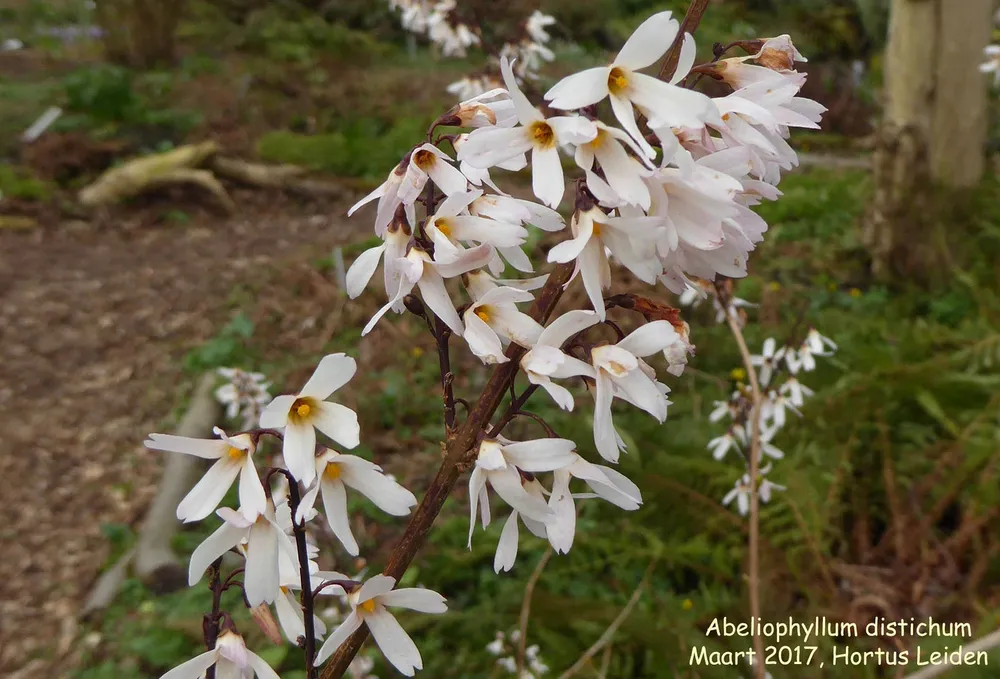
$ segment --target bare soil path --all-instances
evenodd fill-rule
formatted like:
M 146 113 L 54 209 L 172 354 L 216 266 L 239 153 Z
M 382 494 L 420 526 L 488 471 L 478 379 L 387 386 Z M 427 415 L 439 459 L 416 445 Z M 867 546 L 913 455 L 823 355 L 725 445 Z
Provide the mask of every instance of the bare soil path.
M 0 676 L 61 676 L 63 668 L 45 668 L 68 649 L 74 638 L 81 599 L 108 557 L 108 543 L 101 524 L 133 523 L 155 491 L 161 459 L 139 452 L 144 435 L 162 423 L 186 388 L 180 359 L 192 348 L 210 338 L 230 320 L 226 298 L 237 283 L 254 281 L 261 266 L 306 261 L 329 254 L 331 246 L 357 238 L 364 227 L 343 217 L 349 201 L 307 205 L 292 204 L 281 197 L 234 193 L 243 214 L 229 219 L 202 213 L 184 225 L 156 223 L 164 205 L 151 212 L 139 208 L 98 223 L 61 224 L 28 232 L 0 232 L 0 508 Z

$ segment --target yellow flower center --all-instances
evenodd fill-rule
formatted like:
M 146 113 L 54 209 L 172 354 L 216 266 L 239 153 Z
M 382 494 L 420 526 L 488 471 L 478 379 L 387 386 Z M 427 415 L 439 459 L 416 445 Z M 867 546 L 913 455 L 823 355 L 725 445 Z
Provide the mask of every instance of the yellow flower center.
M 608 81 L 608 89 L 613 94 L 619 94 L 629 88 L 629 79 L 625 71 L 619 67 L 615 67 L 610 70 Z
M 315 399 L 307 397 L 300 397 L 295 400 L 292 405 L 289 412 L 289 418 L 293 424 L 299 424 L 307 421 L 314 416 L 319 407 L 319 403 Z
M 599 128 L 596 136 L 589 144 L 591 149 L 595 150 L 600 148 L 604 143 L 609 133 Z
M 481 306 L 474 311 L 475 315 L 485 322 L 489 323 L 491 316 L 491 309 L 487 306 Z
M 537 121 L 532 123 L 529 129 L 531 136 L 536 147 L 543 149 L 551 148 L 555 142 L 555 136 L 554 132 L 549 124 L 543 121 Z
M 683 609 L 686 610 L 691 610 L 693 607 L 693 603 L 691 599 L 685 599 L 682 604 Z
M 615 361 L 609 361 L 608 366 L 608 371 L 617 376 L 621 376 L 628 373 L 628 368 L 621 364 Z
M 602 229 L 602 224 L 594 220 L 593 225 L 592 233 L 594 237 L 601 237 Z
M 420 168 L 425 171 L 434 166 L 437 156 L 433 153 L 426 150 L 420 150 L 413 154 L 413 162 Z
M 731 114 L 729 113 L 727 113 L 722 116 L 722 120 L 727 122 L 730 120 Z
M 730 374 L 731 379 L 738 381 L 743 381 L 746 377 L 746 373 L 745 369 L 741 368 L 734 368 Z
M 240 460 L 246 455 L 246 451 L 240 449 L 235 447 L 230 446 L 227 452 L 228 456 L 233 460 Z
M 339 467 L 336 463 L 328 463 L 324 471 L 324 475 L 327 479 L 332 480 L 336 480 L 340 478 L 341 474 Z
M 452 222 L 446 218 L 439 218 L 434 222 L 437 229 L 444 235 L 450 239 L 453 227 Z
M 376 606 L 374 599 L 370 599 L 365 601 L 361 604 L 361 608 L 365 610 L 366 612 L 370 613 L 374 613 Z

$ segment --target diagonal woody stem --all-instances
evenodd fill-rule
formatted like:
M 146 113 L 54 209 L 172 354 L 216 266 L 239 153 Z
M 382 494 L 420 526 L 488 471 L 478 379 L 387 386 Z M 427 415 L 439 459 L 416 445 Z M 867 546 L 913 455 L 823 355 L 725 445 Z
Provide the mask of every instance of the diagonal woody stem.
M 496 367 L 464 423 L 446 443 L 445 459 L 389 558 L 383 573 L 399 581 L 423 544 L 427 534 L 461 475 L 472 461 L 477 441 L 492 419 L 519 370 L 519 363 L 526 350 L 512 343 L 504 354 L 511 360 Z M 574 263 L 570 262 L 556 266 L 538 295 L 528 314 L 543 326 L 552 314 L 574 269 Z M 369 634 L 367 627 L 362 627 L 351 635 L 336 651 L 320 675 L 320 679 L 338 679 L 343 676 Z M 710 0 L 693 0 L 682 23 L 678 36 L 668 50 L 661 74 L 670 63 L 676 65 L 685 32 L 694 33 Z

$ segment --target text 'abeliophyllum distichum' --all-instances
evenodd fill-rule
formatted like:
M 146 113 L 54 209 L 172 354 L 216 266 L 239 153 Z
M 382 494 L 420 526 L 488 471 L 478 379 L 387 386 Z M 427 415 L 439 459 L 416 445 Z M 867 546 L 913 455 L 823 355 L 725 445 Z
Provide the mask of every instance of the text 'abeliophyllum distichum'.
M 705 281 L 746 276 L 748 257 L 768 228 L 751 207 L 779 197 L 778 180 L 798 159 L 786 141 L 791 127 L 816 128 L 824 107 L 797 96 L 806 76 L 793 68 L 802 59 L 787 36 L 718 46 L 716 60 L 696 66 L 693 36 L 679 39 L 675 71 L 660 79 L 653 69 L 674 42 L 680 26 L 668 11 L 647 18 L 608 64 L 568 76 L 534 102 L 521 91 L 510 59 L 499 59 L 504 85 L 463 102 L 434 122 L 427 136 L 391 169 L 385 182 L 348 212 L 374 202 L 374 230 L 383 243 L 361 254 L 346 273 L 349 297 L 364 294 L 379 268 L 383 271 L 371 293 L 387 300 L 362 331 L 365 336 L 389 313 L 414 313 L 425 321 L 438 347 L 449 453 L 444 463 L 468 475 L 471 544 L 478 524 L 490 525 L 497 495 L 508 510 L 494 560 L 497 573 L 515 565 L 521 525 L 565 554 L 576 539 L 576 502 L 601 499 L 629 512 L 642 504 L 640 485 L 614 469 L 626 447 L 611 414 L 614 402 L 631 406 L 664 423 L 669 405 L 667 380 L 681 374 L 693 349 L 678 311 L 647 297 L 611 290 L 615 270 L 625 270 L 650 287 L 681 294 L 702 289 Z M 388 661 L 408 676 L 423 666 L 420 651 L 393 614 L 400 608 L 433 614 L 447 611 L 443 596 L 422 588 L 397 588 L 397 578 L 379 573 L 360 582 L 344 574 L 319 570 L 309 522 L 325 522 L 349 554 L 358 555 L 347 498 L 361 494 L 390 516 L 407 517 L 420 500 L 371 462 L 350 454 L 364 434 L 356 414 L 336 397 L 357 371 L 356 359 L 339 352 L 323 357 L 312 376 L 296 390 L 269 400 L 256 374 L 224 394 L 234 411 L 259 413 L 258 427 L 204 441 L 153 433 L 148 447 L 210 459 L 214 464 L 178 507 L 178 517 L 188 523 L 216 514 L 223 523 L 195 551 L 190 562 L 190 585 L 209 576 L 214 606 L 205 621 L 207 651 L 167 673 L 164 679 L 195 679 L 208 671 L 216 676 L 277 676 L 245 643 L 219 602 L 223 590 L 237 586 L 264 629 L 275 629 L 272 607 L 286 638 L 304 648 L 309 677 L 360 628 L 366 628 Z M 588 459 L 525 406 L 531 396 L 550 399 L 561 408 L 593 419 L 593 445 L 601 459 Z M 456 398 L 450 339 L 459 342 L 494 375 L 479 402 Z M 804 392 L 791 379 L 771 395 L 765 418 L 769 426 L 784 421 L 784 407 L 794 410 Z M 503 172 L 529 170 L 534 200 L 514 198 L 499 187 Z M 536 275 L 540 252 L 524 248 L 533 228 L 559 239 L 546 255 L 551 274 Z M 329 631 L 314 611 L 323 596 L 343 600 L 349 613 Z M 581 285 L 589 306 L 548 318 L 563 289 Z M 508 423 L 522 415 L 535 420 L 543 437 L 519 441 L 504 434 Z M 254 460 L 261 439 L 269 436 L 281 441 L 281 463 L 273 468 Z M 705 76 L 732 86 L 728 96 L 712 98 L 684 86 Z M 760 367 L 785 359 L 788 368 L 803 366 L 808 358 L 764 347 Z M 627 334 L 608 318 L 609 308 L 635 316 L 639 327 Z M 221 557 L 229 551 L 244 557 L 243 567 L 224 575 Z M 718 410 L 745 425 L 738 396 Z M 218 507 L 234 482 L 238 484 L 238 507 Z M 811 335 L 805 346 L 811 355 L 824 352 L 823 338 Z M 414 523 L 433 521 L 441 502 L 417 514 Z M 423 528 L 399 550 L 419 548 Z M 740 48 L 746 56 L 722 59 L 727 50 Z M 497 411 L 508 390 L 510 405 Z M 569 203 L 568 220 L 557 210 Z M 472 443 L 454 452 L 458 440 Z

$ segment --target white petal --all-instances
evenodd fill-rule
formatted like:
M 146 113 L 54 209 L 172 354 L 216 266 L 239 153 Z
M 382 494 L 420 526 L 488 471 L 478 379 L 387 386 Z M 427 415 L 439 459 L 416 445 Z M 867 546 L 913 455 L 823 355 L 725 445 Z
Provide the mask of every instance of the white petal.
M 598 129 L 594 122 L 583 116 L 556 116 L 546 121 L 553 129 L 558 144 L 582 145 L 592 141 L 597 137 Z
M 645 153 L 651 157 L 654 152 L 640 131 L 636 122 L 634 110 L 630 100 L 620 95 L 612 94 L 610 97 L 612 109 L 618 121 Z M 633 74 L 633 76 L 642 74 Z
M 541 114 L 529 101 L 518 86 L 509 62 L 507 58 L 503 56 L 500 61 L 501 73 L 508 92 L 514 106 L 519 122 L 523 125 L 528 125 L 532 122 L 544 119 Z
M 503 527 L 496 549 L 494 561 L 494 569 L 496 573 L 510 570 L 513 566 L 517 556 L 519 536 L 518 525 L 518 511 L 512 510 Z
M 660 58 L 673 42 L 678 30 L 678 22 L 671 18 L 671 12 L 665 11 L 652 15 L 647 19 L 634 31 L 620 51 L 614 61 L 615 65 L 619 65 L 629 69 L 641 69 L 650 66 Z
M 334 654 L 337 649 L 362 625 L 362 618 L 357 612 L 352 611 L 326 640 L 320 648 L 315 661 L 317 665 L 321 664 Z
M 348 553 L 356 557 L 359 553 L 359 547 L 353 535 L 350 524 L 350 518 L 348 514 L 346 490 L 343 483 L 338 480 L 331 480 L 324 477 L 320 482 L 321 491 L 326 517 L 332 531 Z
M 603 245 L 596 239 L 591 239 L 583 249 L 577 259 L 577 267 L 583 279 L 584 286 L 596 313 L 602 322 L 606 317 L 606 311 L 602 291 L 602 269 L 606 264 L 603 251 Z
M 267 508 L 266 496 L 251 455 L 247 455 L 240 471 L 240 481 L 239 490 L 240 508 L 247 517 L 263 514 Z
M 282 395 L 273 399 L 263 410 L 260 417 L 260 427 L 268 429 L 280 429 L 286 425 L 289 411 L 296 397 L 292 395 Z
M 480 501 L 481 491 L 485 490 L 486 479 L 484 471 L 480 467 L 475 466 L 470 474 L 469 483 L 470 515 L 470 523 L 468 541 L 468 546 L 471 550 L 471 542 L 476 523 L 477 508 Z M 485 500 L 488 504 L 488 495 Z
M 534 193 L 542 202 L 555 209 L 561 203 L 565 190 L 564 177 L 560 158 L 557 150 L 554 146 L 547 149 L 532 148 L 532 184 Z
M 544 522 L 550 518 L 551 512 L 543 500 L 528 494 L 522 486 L 520 475 L 512 466 L 501 470 L 492 471 L 487 474 L 490 483 L 499 496 L 512 507 L 526 516 Z
M 224 522 L 217 530 L 196 547 L 190 558 L 189 565 L 189 587 L 200 581 L 208 567 L 218 558 L 237 545 L 246 536 L 247 530 Z
M 446 598 L 436 592 L 427 589 L 413 588 L 404 588 L 386 593 L 381 598 L 381 602 L 387 606 L 400 607 L 421 612 L 435 614 L 447 612 Z
M 434 268 L 443 278 L 453 278 L 487 265 L 494 255 L 494 248 L 487 243 L 459 252 L 454 258 L 446 260 L 439 258 L 432 263 Z
M 597 375 L 596 383 L 594 423 L 595 444 L 601 456 L 611 462 L 618 462 L 620 450 L 617 444 L 617 437 L 613 424 L 611 413 L 611 404 L 613 397 L 613 388 L 609 377 L 602 372 Z
M 364 468 L 343 458 L 348 456 L 342 456 L 341 460 L 342 478 L 344 482 L 367 497 L 378 507 L 383 511 L 395 516 L 404 516 L 410 513 L 411 508 L 417 505 L 417 501 L 412 492 L 380 472 L 370 468 Z
M 675 70 L 670 79 L 669 83 L 675 85 L 689 73 L 693 65 L 696 58 L 696 44 L 693 36 L 689 33 L 685 33 L 677 65 Z
M 342 353 L 328 355 L 323 358 L 310 378 L 300 392 L 299 397 L 311 397 L 322 401 L 349 381 L 356 374 L 357 366 L 355 359 Z
M 445 286 L 444 282 L 440 275 L 433 271 L 427 271 L 418 283 L 422 298 L 427 307 L 457 335 L 464 335 L 464 327 Z
M 533 473 L 553 471 L 574 462 L 579 457 L 575 452 L 576 444 L 569 439 L 545 438 L 524 442 L 508 443 L 503 446 L 505 457 L 523 471 Z
M 467 311 L 465 315 L 466 326 L 463 336 L 472 352 L 486 364 L 494 364 L 510 361 L 507 357 L 503 355 L 503 346 L 495 331 L 484 321 L 476 315 L 474 308 Z
M 217 653 L 214 649 L 203 653 L 183 663 L 164 674 L 160 679 L 199 679 L 206 671 L 210 667 L 216 663 Z
M 572 394 L 568 390 L 561 386 L 550 381 L 540 382 L 540 384 L 553 399 L 560 408 L 568 411 L 572 411 L 574 407 L 574 400 Z
M 563 263 L 571 261 L 579 257 L 581 253 L 592 238 L 594 225 L 592 216 L 586 212 L 578 216 L 576 226 L 576 235 L 572 239 L 558 244 L 549 251 L 547 258 L 549 262 Z
M 379 648 L 387 660 L 403 674 L 407 676 L 413 676 L 416 669 L 422 669 L 422 662 L 419 651 L 412 640 L 394 617 L 384 609 L 377 609 L 375 613 L 365 616 L 365 621 Z
M 362 586 L 358 594 L 358 604 L 383 595 L 392 590 L 396 583 L 395 578 L 381 574 L 377 574 L 365 582 Z
M 258 679 L 280 679 L 279 675 L 271 668 L 263 658 L 248 650 L 247 653 L 247 663 L 256 673 Z
M 305 632 L 304 627 L 304 622 L 301 607 L 296 604 L 289 593 L 282 592 L 275 600 L 275 610 L 277 614 L 278 620 L 287 639 L 294 644 L 299 636 L 304 636 Z
M 634 370 L 623 376 L 612 378 L 616 385 L 628 395 L 628 401 L 650 414 L 662 423 L 667 417 L 667 399 L 658 387 L 656 382 L 640 370 Z
M 289 422 L 285 428 L 283 446 L 283 457 L 286 466 L 295 479 L 309 486 L 315 478 L 315 449 L 316 439 L 314 427 L 310 424 L 294 424 Z
M 199 521 L 214 512 L 239 474 L 242 465 L 228 457 L 218 459 L 178 505 L 176 513 L 178 519 L 185 522 Z
M 346 291 L 350 299 L 355 299 L 362 293 L 374 274 L 386 248 L 386 243 L 367 250 L 357 257 L 346 273 Z
M 631 333 L 616 345 L 637 357 L 646 357 L 662 351 L 677 341 L 679 337 L 676 331 L 669 321 L 663 320 L 645 324 Z
M 206 459 L 218 459 L 227 453 L 229 445 L 226 441 L 215 439 L 203 439 L 165 434 L 152 433 L 144 444 L 149 449 L 187 454 Z
M 462 146 L 458 154 L 459 158 L 474 168 L 481 169 L 488 169 L 520 156 L 532 148 L 532 144 L 527 129 L 523 127 L 513 128 L 482 128 L 471 133 L 468 139 Z
M 600 317 L 595 312 L 587 310 L 573 310 L 563 314 L 550 323 L 543 331 L 538 340 L 539 344 L 556 347 L 560 347 L 572 336 L 600 322 Z
M 574 540 L 576 523 L 576 512 L 573 497 L 569 490 L 569 473 L 565 471 L 558 471 L 555 475 L 549 505 L 553 510 L 553 517 L 546 525 L 546 532 L 550 543 L 557 553 L 567 553 L 572 546 Z
M 345 448 L 352 449 L 359 445 L 360 430 L 357 415 L 354 411 L 340 404 L 323 401 L 319 403 L 313 422 L 314 426 L 329 437 Z
M 258 521 L 250 530 L 249 542 L 247 548 L 248 555 L 244 577 L 244 589 L 250 606 L 254 607 L 262 603 L 271 603 L 279 592 L 279 572 L 278 529 L 267 521 Z
M 544 96 L 553 108 L 565 110 L 578 109 L 600 102 L 604 97 L 608 96 L 608 85 L 609 67 L 598 67 L 585 70 L 565 78 L 552 87 Z

